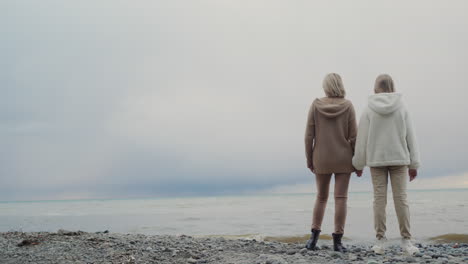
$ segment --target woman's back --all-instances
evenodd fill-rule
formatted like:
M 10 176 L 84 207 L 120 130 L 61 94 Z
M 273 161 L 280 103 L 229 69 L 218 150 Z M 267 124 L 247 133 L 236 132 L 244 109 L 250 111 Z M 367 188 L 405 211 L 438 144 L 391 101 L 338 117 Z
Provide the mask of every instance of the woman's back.
M 360 169 L 366 165 L 372 167 L 387 166 L 408 165 L 412 168 L 417 168 L 419 165 L 419 155 L 414 133 L 408 112 L 402 101 L 402 95 L 398 93 L 380 93 L 369 96 L 368 108 L 363 113 L 360 123 L 358 145 L 354 159 L 354 164 L 356 168 Z
M 309 125 L 313 126 L 314 139 L 312 154 L 312 159 L 316 173 L 349 173 L 355 171 L 351 163 L 354 149 L 354 144 L 356 136 L 356 122 L 354 109 L 352 103 L 344 98 L 330 97 L 326 97 L 314 100 L 310 110 L 309 119 Z

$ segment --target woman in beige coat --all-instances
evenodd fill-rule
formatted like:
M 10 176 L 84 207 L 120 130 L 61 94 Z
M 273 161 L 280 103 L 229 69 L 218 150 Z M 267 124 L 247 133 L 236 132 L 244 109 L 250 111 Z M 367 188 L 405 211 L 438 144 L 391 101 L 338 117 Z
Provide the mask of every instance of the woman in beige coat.
M 335 202 L 334 232 L 333 234 L 334 250 L 342 252 L 346 251 L 341 242 L 344 231 L 347 209 L 347 201 L 348 187 L 351 173 L 355 171 L 352 162 L 357 131 L 357 127 L 354 108 L 351 102 L 345 99 L 345 92 L 341 78 L 337 73 L 330 73 L 325 78 L 323 82 L 323 88 L 327 97 L 313 100 L 308 116 L 305 137 L 305 149 L 307 161 L 307 167 L 315 174 L 317 190 L 317 194 L 313 214 L 311 232 L 311 237 L 306 244 L 306 248 L 312 250 L 316 249 L 316 245 L 321 231 L 321 227 L 329 192 L 329 187 L 332 175 L 335 176 L 334 196 Z

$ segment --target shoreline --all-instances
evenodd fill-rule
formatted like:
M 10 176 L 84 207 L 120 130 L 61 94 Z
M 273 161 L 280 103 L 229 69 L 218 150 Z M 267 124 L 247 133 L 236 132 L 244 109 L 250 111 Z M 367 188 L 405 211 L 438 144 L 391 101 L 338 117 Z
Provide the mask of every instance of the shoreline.
M 275 236 L 258 234 L 230 235 L 191 235 L 196 238 L 213 237 L 222 237 L 228 239 L 239 239 L 252 240 L 273 242 L 294 243 L 305 243 L 310 236 L 310 232 L 309 234 L 299 235 L 285 236 L 279 235 Z M 416 238 L 412 241 L 418 241 L 424 243 L 434 244 L 449 243 L 468 243 L 468 234 L 450 233 L 435 236 L 420 238 Z M 358 239 L 351 237 L 344 236 L 343 241 L 349 244 L 357 244 L 361 245 L 366 244 L 373 244 L 374 239 Z M 323 241 L 331 241 L 332 239 L 331 234 L 321 234 L 319 239 Z M 399 237 L 395 238 L 389 237 L 388 239 L 389 243 L 396 243 L 400 241 Z
M 304 248 L 304 243 L 285 243 L 272 240 L 258 241 L 254 239 L 227 239 L 223 237 L 195 237 L 184 235 L 152 235 L 111 233 L 107 231 L 92 233 L 80 231 L 72 231 L 60 230 L 56 232 L 0 232 L 0 255 L 1 263 L 105 263 L 229 263 L 285 264 L 290 263 L 294 264 L 317 263 L 413 263 L 468 263 L 468 243 L 447 243 L 415 242 L 422 252 L 413 256 L 404 255 L 401 251 L 398 244 L 390 243 L 384 255 L 377 255 L 372 252 L 369 244 L 349 243 L 343 241 L 349 252 L 342 254 L 333 251 L 331 241 L 323 239 L 319 241 L 320 250 L 310 251 Z

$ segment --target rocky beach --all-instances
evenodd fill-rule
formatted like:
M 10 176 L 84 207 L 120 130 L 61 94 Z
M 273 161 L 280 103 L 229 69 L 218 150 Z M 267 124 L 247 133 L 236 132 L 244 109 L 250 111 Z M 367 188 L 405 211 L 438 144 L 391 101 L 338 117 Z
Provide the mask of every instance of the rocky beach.
M 343 254 L 335 252 L 330 248 L 331 242 L 326 240 L 321 241 L 321 249 L 314 251 L 305 250 L 303 243 L 286 243 L 275 241 L 261 241 L 241 239 L 228 239 L 221 237 L 194 237 L 183 235 L 175 236 L 110 233 L 106 231 L 94 233 L 60 230 L 56 232 L 6 232 L 0 233 L 0 263 L 4 264 L 23 263 L 69 263 L 77 264 L 100 263 L 176 263 L 180 264 L 211 263 L 295 264 L 316 263 L 364 263 L 368 264 L 381 263 L 468 263 L 468 243 L 416 243 L 421 252 L 413 256 L 404 255 L 397 244 L 389 245 L 385 255 L 377 255 L 372 252 L 369 244 L 348 243 L 348 252 Z

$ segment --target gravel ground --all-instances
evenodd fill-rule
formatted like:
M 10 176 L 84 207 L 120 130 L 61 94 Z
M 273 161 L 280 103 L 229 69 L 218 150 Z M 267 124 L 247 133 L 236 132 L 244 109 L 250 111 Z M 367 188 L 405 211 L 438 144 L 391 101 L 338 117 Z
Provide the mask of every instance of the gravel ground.
M 278 242 L 269 242 L 250 240 L 234 240 L 217 237 L 196 238 L 184 235 L 178 236 L 151 236 L 139 234 L 122 234 L 105 232 L 90 233 L 79 231 L 70 231 L 60 230 L 56 233 L 44 232 L 10 232 L 0 233 L 0 263 L 4 264 L 11 263 L 112 263 L 211 263 L 280 264 L 333 263 L 364 263 L 368 264 L 383 263 L 468 263 L 468 244 L 416 244 L 422 251 L 414 256 L 403 255 L 398 245 L 389 245 L 385 255 L 375 255 L 370 249 L 370 245 L 348 244 L 348 253 L 343 254 L 332 251 L 330 247 L 323 244 L 331 244 L 331 241 L 322 241 L 322 249 L 315 251 L 309 251 L 304 248 L 304 244 L 290 244 Z

